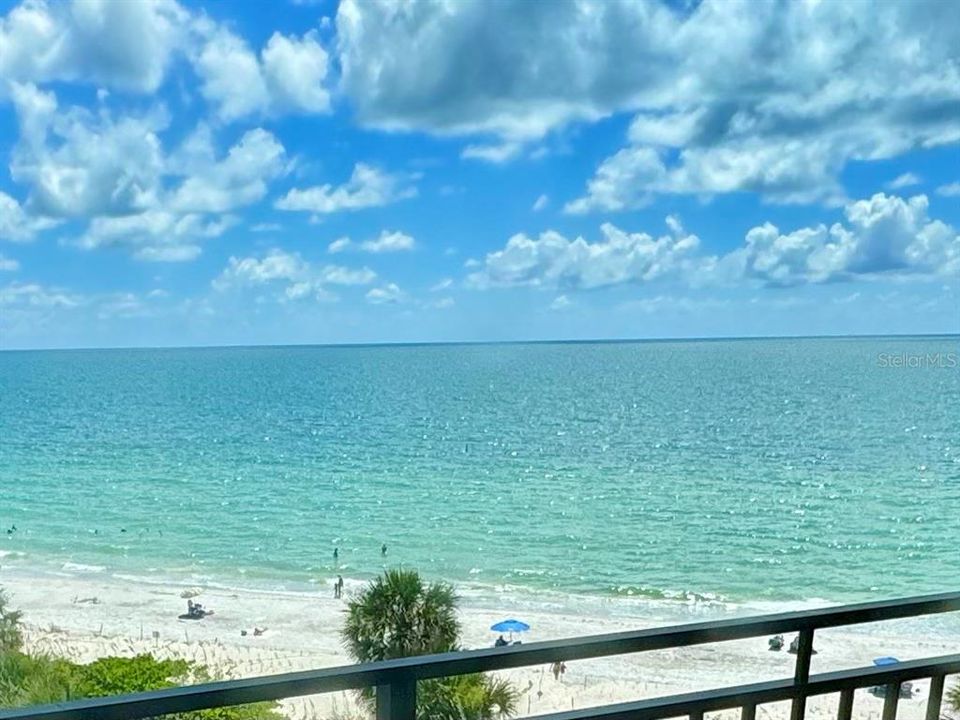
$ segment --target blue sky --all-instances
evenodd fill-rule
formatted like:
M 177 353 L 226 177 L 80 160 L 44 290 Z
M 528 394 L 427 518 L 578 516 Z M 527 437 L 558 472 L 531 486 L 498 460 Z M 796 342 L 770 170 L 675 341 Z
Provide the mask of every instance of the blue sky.
M 44 3 L 38 0 L 0 5 L 0 347 L 9 348 L 960 332 L 960 23 L 948 2 L 567 2 L 400 2 L 178 3 L 173 1 Z

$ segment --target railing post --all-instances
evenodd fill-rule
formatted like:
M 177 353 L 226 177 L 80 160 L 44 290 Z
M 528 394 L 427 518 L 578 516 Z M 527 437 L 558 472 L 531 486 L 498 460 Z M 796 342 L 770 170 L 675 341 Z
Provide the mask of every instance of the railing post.
M 930 688 L 929 693 L 925 718 L 928 720 L 939 720 L 943 693 L 945 676 L 941 675 L 936 675 L 931 678 Z
M 795 669 L 794 684 L 800 688 L 800 695 L 794 698 L 791 707 L 791 720 L 803 720 L 805 715 L 807 697 L 805 693 L 805 687 L 809 680 L 811 660 L 813 649 L 814 629 L 800 630 L 796 664 Z
M 412 678 L 399 678 L 387 685 L 378 685 L 375 692 L 376 702 L 376 720 L 416 720 L 416 680 Z
M 898 706 L 900 691 L 900 683 L 890 683 L 885 686 L 885 695 L 882 713 L 882 720 L 895 720 Z
M 851 689 L 841 691 L 837 717 L 840 720 L 851 720 L 854 701 L 854 691 Z
M 741 720 L 755 720 L 756 716 L 756 712 L 757 706 L 754 704 L 745 704 L 742 708 L 741 716 Z

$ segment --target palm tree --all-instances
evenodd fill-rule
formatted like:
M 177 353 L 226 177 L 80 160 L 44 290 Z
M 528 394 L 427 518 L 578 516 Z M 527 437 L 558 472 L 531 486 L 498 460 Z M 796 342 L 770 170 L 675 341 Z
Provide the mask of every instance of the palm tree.
M 348 650 L 358 662 L 368 662 L 394 658 L 450 651 L 455 648 L 461 630 L 456 615 L 456 596 L 451 586 L 444 583 L 425 584 L 416 571 L 397 569 L 387 571 L 370 583 L 360 596 L 349 603 L 347 619 L 343 633 Z
M 343 634 L 344 642 L 352 657 L 360 663 L 418 655 L 446 652 L 458 649 L 460 626 L 456 616 L 457 597 L 452 587 L 445 583 L 425 583 L 416 571 L 399 569 L 387 571 L 368 585 L 359 596 L 349 602 Z M 424 720 L 490 720 L 498 716 L 514 714 L 519 696 L 507 681 L 480 674 L 473 674 L 418 682 L 417 717 Z M 374 699 L 372 691 L 361 694 L 367 703 L 372 704 Z
M 490 720 L 499 716 L 510 716 L 515 714 L 519 698 L 518 693 L 508 681 L 479 673 L 434 680 L 421 681 L 418 685 L 417 698 L 417 717 L 423 720 Z

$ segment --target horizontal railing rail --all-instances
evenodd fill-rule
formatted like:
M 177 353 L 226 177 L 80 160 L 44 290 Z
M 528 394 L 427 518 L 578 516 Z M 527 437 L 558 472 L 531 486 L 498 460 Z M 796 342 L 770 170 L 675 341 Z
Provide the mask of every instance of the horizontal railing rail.
M 960 591 L 895 600 L 872 602 L 821 609 L 690 624 L 519 645 L 449 653 L 187 686 L 129 695 L 98 698 L 0 711 L 0 720 L 114 720 L 139 718 L 339 691 L 376 687 L 377 720 L 414 720 L 417 682 L 421 680 L 544 664 L 736 640 L 767 635 L 800 632 L 794 679 L 615 706 L 605 706 L 552 716 L 556 718 L 607 718 L 606 712 L 634 712 L 637 719 L 689 714 L 696 720 L 697 714 L 714 709 L 706 697 L 713 693 L 711 702 L 747 696 L 747 700 L 723 707 L 752 706 L 770 701 L 767 697 L 792 700 L 792 720 L 803 718 L 807 696 L 841 691 L 841 712 L 845 703 L 843 692 L 852 688 L 875 684 L 890 685 L 923 677 L 932 677 L 930 704 L 939 709 L 944 676 L 960 671 L 960 655 L 901 663 L 892 668 L 866 668 L 810 677 L 809 671 L 815 631 L 828 628 L 960 611 Z M 686 699 L 688 711 L 672 712 L 670 703 Z M 883 720 L 894 720 L 887 716 L 888 705 L 897 706 L 888 691 Z M 813 691 L 822 687 L 836 687 L 832 690 Z
M 834 693 L 851 693 L 855 690 L 876 685 L 887 686 L 934 676 L 944 676 L 960 672 L 960 653 L 928 659 L 901 663 L 895 669 L 872 667 L 859 668 L 815 675 L 804 685 L 798 685 L 788 679 L 771 681 L 591 708 L 534 716 L 528 720 L 655 720 L 662 718 L 692 716 L 734 708 L 754 708 L 758 705 Z M 894 703 L 899 697 L 895 693 L 890 696 Z M 844 716 L 840 720 L 849 720 L 849 712 Z

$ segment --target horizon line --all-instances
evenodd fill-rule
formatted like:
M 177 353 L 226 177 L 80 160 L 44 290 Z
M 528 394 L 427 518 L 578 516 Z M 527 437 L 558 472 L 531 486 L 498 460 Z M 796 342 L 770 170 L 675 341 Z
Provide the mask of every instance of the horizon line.
M 784 340 L 913 338 L 930 339 L 960 339 L 960 332 L 938 333 L 886 333 L 787 335 L 699 336 L 668 336 L 644 338 L 532 339 L 524 340 L 408 341 L 337 342 L 321 343 L 250 343 L 199 345 L 147 345 L 87 346 L 0 348 L 0 353 L 33 352 L 64 352 L 138 350 L 205 350 L 228 349 L 291 349 L 360 348 L 474 346 L 533 345 L 574 345 L 682 343 L 738 341 Z

